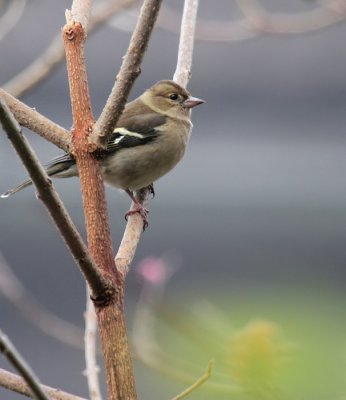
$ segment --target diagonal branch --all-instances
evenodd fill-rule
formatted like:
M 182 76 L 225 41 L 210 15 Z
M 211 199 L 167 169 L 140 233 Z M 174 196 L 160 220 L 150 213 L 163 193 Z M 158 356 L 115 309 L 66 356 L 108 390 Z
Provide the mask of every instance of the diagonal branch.
M 0 386 L 9 390 L 23 395 L 29 397 L 33 397 L 32 393 L 30 389 L 23 378 L 17 375 L 7 371 L 3 369 L 0 369 Z M 49 395 L 51 400 L 86 400 L 86 399 L 64 392 L 58 389 L 43 385 L 41 385 L 45 392 Z
M 12 0 L 9 4 L 7 9 L 0 19 L 0 42 L 8 32 L 12 30 L 16 25 L 20 19 L 24 11 L 26 4 L 26 0 Z
M 162 0 L 144 0 L 136 26 L 134 31 L 126 54 L 124 58 L 114 86 L 110 94 L 106 104 L 95 126 L 94 132 L 91 138 L 92 142 L 101 145 L 105 145 L 108 137 L 113 131 L 126 103 L 127 98 L 134 83 L 140 72 L 140 66 L 145 52 L 156 20 L 158 15 Z
M 21 132 L 20 127 L 4 101 L 0 97 L 0 119 L 4 129 L 7 133 L 8 137 L 28 171 L 30 176 L 38 191 L 38 196 L 44 203 L 48 209 L 51 216 L 59 230 L 81 271 L 91 287 L 92 291 L 96 294 L 102 293 L 107 286 L 106 282 L 95 266 L 80 236 L 57 193 L 53 187 L 51 181 L 37 159 L 29 144 Z
M 5 356 L 13 366 L 20 374 L 30 388 L 34 396 L 32 396 L 38 400 L 49 400 L 46 394 L 42 388 L 40 384 L 39 380 L 29 366 L 16 349 L 12 343 L 6 335 L 0 330 L 0 352 L 4 354 Z
M 6 261 L 2 253 L 0 251 L 0 294 L 17 308 L 26 319 L 40 329 L 46 334 L 68 345 L 79 349 L 83 349 L 83 332 L 78 326 L 60 318 L 56 315 L 50 312 L 43 304 L 39 303 L 27 289 L 14 273 L 12 269 Z
M 70 135 L 66 130 L 45 117 L 34 109 L 29 107 L 20 101 L 16 99 L 4 90 L 0 88 L 0 98 L 3 98 L 19 124 L 33 131 L 62 149 L 68 152 L 70 143 Z

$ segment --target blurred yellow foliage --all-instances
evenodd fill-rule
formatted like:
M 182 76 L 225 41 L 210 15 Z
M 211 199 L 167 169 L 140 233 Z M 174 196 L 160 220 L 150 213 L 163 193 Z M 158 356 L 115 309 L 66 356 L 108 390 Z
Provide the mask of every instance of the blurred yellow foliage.
M 258 395 L 257 398 L 272 398 L 273 391 L 277 392 L 278 389 L 275 384 L 275 378 L 279 368 L 286 358 L 288 351 L 288 347 L 283 341 L 280 336 L 280 330 L 278 326 L 271 322 L 262 320 L 258 320 L 249 323 L 246 327 L 231 337 L 230 348 L 230 371 L 233 381 L 243 388 L 247 392 Z

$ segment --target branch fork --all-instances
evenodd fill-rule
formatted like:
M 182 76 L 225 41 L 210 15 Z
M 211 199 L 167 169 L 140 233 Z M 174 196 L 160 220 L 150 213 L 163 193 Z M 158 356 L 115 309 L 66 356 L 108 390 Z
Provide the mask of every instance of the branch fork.
M 6 102 L 14 112 L 14 116 L 21 125 L 29 127 L 68 152 L 72 152 L 76 160 L 80 181 L 87 232 L 88 247 L 91 257 L 86 250 L 83 254 L 84 244 L 80 241 L 78 250 L 74 255 L 89 285 L 96 312 L 104 358 L 109 400 L 137 400 L 135 383 L 126 330 L 124 310 L 124 282 L 135 252 L 142 230 L 142 218 L 137 215 L 130 215 L 122 241 L 115 259 L 114 258 L 104 187 L 100 166 L 95 156 L 95 151 L 105 146 L 122 112 L 129 93 L 135 80 L 140 73 L 140 66 L 161 5 L 162 0 L 144 0 L 136 27 L 116 81 L 105 107 L 96 124 L 92 112 L 84 55 L 84 46 L 91 5 L 91 0 L 73 0 L 72 11 L 66 11 L 66 24 L 62 30 L 70 89 L 73 123 L 72 135 L 1 90 L 0 95 L 6 100 L 0 104 L 1 119 L 5 120 L 13 116 L 7 108 Z M 40 198 L 46 202 L 55 194 L 53 186 L 43 170 L 32 156 L 28 158 L 27 166 L 35 171 L 32 176 L 40 194 Z M 64 230 L 73 231 L 74 227 L 62 205 L 54 201 L 52 207 L 60 210 L 55 220 L 64 235 Z M 188 41 L 188 50 L 184 50 L 189 61 L 184 64 L 184 87 L 189 79 L 191 64 L 193 33 L 193 29 L 183 37 L 192 36 Z M 24 145 L 25 150 L 22 154 L 24 160 L 31 150 L 16 124 L 9 128 L 16 132 L 20 149 Z M 68 222 L 59 226 L 59 219 L 62 214 Z M 139 194 L 144 202 L 148 196 L 148 191 Z M 191 4 L 198 4 L 198 0 L 185 0 Z M 54 131 L 49 136 L 48 131 Z

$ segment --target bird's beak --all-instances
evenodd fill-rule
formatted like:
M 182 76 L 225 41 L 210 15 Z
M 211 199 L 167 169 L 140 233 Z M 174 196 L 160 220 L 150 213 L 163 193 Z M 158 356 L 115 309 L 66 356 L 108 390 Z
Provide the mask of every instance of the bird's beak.
M 190 109 L 201 104 L 205 103 L 205 101 L 201 99 L 194 97 L 190 96 L 182 103 L 184 108 L 186 108 Z

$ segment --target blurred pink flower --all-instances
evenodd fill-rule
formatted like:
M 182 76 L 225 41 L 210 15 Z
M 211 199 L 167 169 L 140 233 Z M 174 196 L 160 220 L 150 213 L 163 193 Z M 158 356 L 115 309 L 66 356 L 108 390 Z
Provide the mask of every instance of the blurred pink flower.
M 137 269 L 140 276 L 146 281 L 154 285 L 161 285 L 167 281 L 171 274 L 168 267 L 164 261 L 160 258 L 151 257 L 147 257 L 142 260 L 139 264 Z

